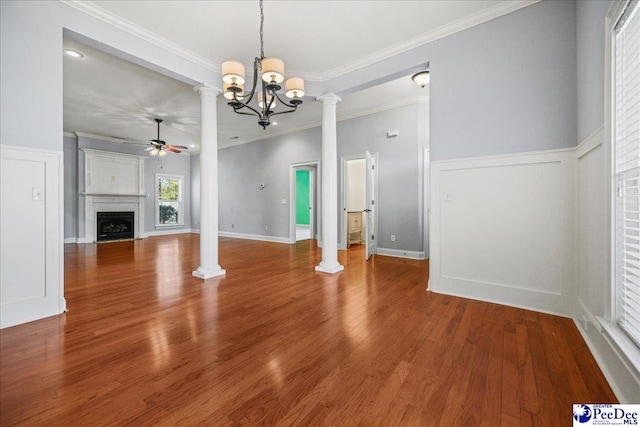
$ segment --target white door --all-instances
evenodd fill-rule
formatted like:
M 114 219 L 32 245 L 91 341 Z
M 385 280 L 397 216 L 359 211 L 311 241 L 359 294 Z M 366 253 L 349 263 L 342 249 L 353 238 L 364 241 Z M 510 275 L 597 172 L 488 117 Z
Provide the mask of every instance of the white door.
M 375 181 L 376 174 L 374 157 L 370 152 L 366 151 L 366 188 L 365 192 L 366 196 L 365 222 L 366 250 L 365 256 L 367 261 L 376 250 L 376 242 L 374 232 L 376 207 L 375 202 Z

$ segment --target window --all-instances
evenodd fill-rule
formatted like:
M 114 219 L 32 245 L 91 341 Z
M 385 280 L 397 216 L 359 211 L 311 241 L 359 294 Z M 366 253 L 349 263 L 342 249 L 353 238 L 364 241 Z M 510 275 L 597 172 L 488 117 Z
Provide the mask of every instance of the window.
M 183 192 L 183 176 L 158 174 L 156 176 L 157 189 L 156 206 L 156 226 L 168 226 L 183 225 L 184 223 L 182 192 Z
M 613 274 L 615 285 L 615 320 L 622 330 L 640 347 L 640 14 L 637 2 L 627 2 L 626 6 L 614 26 L 612 45 L 612 84 L 612 125 L 612 160 L 614 187 L 615 191 L 613 203 Z

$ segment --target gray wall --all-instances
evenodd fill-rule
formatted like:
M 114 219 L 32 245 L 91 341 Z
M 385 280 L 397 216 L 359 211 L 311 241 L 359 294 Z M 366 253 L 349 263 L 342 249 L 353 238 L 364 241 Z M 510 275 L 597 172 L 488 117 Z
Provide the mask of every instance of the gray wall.
M 590 0 L 576 2 L 577 66 L 577 143 L 581 142 L 604 124 L 604 54 L 605 34 L 604 19 L 611 2 L 605 1 Z
M 380 247 L 421 252 L 423 244 L 422 236 L 416 231 L 421 229 L 420 205 L 421 201 L 421 150 L 419 140 L 420 117 L 418 113 L 424 110 L 416 103 L 410 105 L 337 123 L 338 157 L 364 155 L 365 151 L 379 154 L 378 173 L 378 230 Z M 289 237 L 289 204 L 281 205 L 281 199 L 289 199 L 289 167 L 291 163 L 321 160 L 321 127 L 219 150 L 219 177 L 220 181 L 219 226 L 221 231 L 270 236 L 285 238 Z M 399 129 L 399 137 L 386 139 L 387 130 Z M 342 199 L 338 199 L 338 212 L 342 212 Z M 396 234 L 396 242 L 390 242 L 390 234 Z M 339 214 L 339 226 L 341 231 L 343 217 Z M 266 184 L 264 189 L 258 188 L 261 183 Z M 340 235 L 339 241 L 343 242 L 344 236 Z M 337 184 L 342 188 L 340 179 Z
M 78 230 L 78 168 L 77 164 L 78 158 L 78 149 L 77 138 L 65 136 L 63 141 L 64 155 L 64 238 L 76 238 Z
M 200 154 L 190 156 L 191 178 L 191 201 L 190 205 L 191 213 L 191 229 L 200 230 Z
M 77 198 L 78 192 L 84 191 L 84 154 L 79 148 L 85 148 L 137 155 L 146 155 L 142 146 L 105 141 L 82 137 L 77 137 L 77 142 L 69 141 L 76 138 L 65 137 L 65 163 L 64 167 L 65 187 L 65 238 L 84 238 L 84 228 L 77 225 L 84 224 L 84 203 L 78 203 Z M 185 220 L 183 226 L 175 227 L 175 229 L 191 229 L 191 170 L 190 155 L 170 155 L 161 159 L 149 157 L 145 164 L 145 193 L 149 195 L 145 200 L 145 233 L 156 231 L 155 222 L 155 173 L 161 173 L 183 175 Z M 168 230 L 164 226 L 161 230 Z M 75 156 L 75 160 L 71 160 Z M 71 199 L 75 198 L 75 202 Z
M 430 96 L 430 141 L 432 161 L 572 147 L 576 145 L 576 29 L 575 1 L 544 1 L 398 55 L 375 66 L 380 74 L 416 64 L 416 57 L 429 62 L 431 73 Z
M 219 150 L 219 231 L 278 237 L 289 237 L 289 164 L 294 163 L 321 160 L 321 130 L 320 127 Z M 280 199 L 287 199 L 287 204 L 282 204 Z M 261 183 L 266 184 L 263 189 L 258 188 Z M 269 226 L 268 232 L 264 226 Z

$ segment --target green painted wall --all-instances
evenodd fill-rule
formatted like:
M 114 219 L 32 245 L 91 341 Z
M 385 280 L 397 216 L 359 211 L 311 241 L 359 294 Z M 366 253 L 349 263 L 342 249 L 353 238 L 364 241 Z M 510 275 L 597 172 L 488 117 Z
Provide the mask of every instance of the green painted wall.
M 309 214 L 310 216 L 309 183 L 309 171 L 301 170 L 296 170 L 296 224 L 302 224 L 309 225 L 310 221 Z

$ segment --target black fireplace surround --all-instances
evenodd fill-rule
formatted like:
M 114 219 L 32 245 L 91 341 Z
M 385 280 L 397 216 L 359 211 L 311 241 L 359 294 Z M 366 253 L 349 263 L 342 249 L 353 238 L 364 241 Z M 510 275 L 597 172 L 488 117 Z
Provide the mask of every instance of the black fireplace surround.
M 118 240 L 132 239 L 135 237 L 134 230 L 134 211 L 129 212 L 97 212 L 97 241 L 100 242 Z

